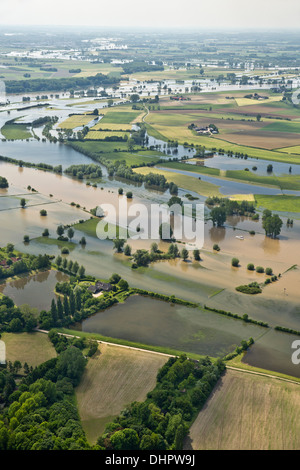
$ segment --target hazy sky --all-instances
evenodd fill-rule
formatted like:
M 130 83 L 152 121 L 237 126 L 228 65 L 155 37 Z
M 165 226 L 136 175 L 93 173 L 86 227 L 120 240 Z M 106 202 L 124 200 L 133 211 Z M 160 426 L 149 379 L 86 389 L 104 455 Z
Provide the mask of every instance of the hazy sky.
M 226 28 L 281 28 L 288 29 L 299 28 L 300 12 L 300 0 L 161 0 L 150 0 L 146 1 L 136 0 L 89 0 L 85 2 L 77 0 L 51 0 L 47 2 L 42 0 L 0 0 L 0 25 L 14 24 L 69 25 L 121 26 L 131 27 L 136 26 L 158 27 L 165 26 L 173 27 Z

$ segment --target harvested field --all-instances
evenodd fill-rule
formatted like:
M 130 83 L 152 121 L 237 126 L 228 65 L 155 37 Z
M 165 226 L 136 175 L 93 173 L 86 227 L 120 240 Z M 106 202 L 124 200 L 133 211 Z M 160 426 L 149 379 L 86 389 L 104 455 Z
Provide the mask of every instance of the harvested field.
M 190 436 L 185 440 L 184 449 L 239 450 L 295 450 L 300 448 L 300 385 L 284 382 L 280 380 L 232 370 L 227 370 L 216 386 L 212 394 L 190 429 Z
M 97 353 L 89 361 L 80 384 L 76 390 L 76 394 L 79 411 L 83 426 L 87 434 L 88 440 L 93 443 L 96 442 L 98 436 L 104 431 L 106 424 L 119 414 L 124 407 L 134 401 L 143 401 L 146 397 L 147 393 L 155 387 L 156 383 L 156 376 L 158 371 L 164 364 L 169 357 L 158 354 L 109 345 L 101 344 Z
M 244 132 L 238 132 L 222 134 L 215 135 L 214 138 L 231 142 L 238 145 L 242 145 L 252 147 L 265 148 L 269 150 L 275 149 L 289 145 L 296 145 L 300 144 L 300 135 L 295 133 L 281 133 L 269 131 L 270 132 L 264 131 L 249 130 Z
M 55 350 L 47 335 L 42 333 L 35 332 L 33 333 L 5 333 L 2 335 L 2 339 L 5 343 L 6 347 L 6 360 L 13 362 L 18 359 L 23 365 L 26 361 L 29 366 L 34 367 L 56 356 Z

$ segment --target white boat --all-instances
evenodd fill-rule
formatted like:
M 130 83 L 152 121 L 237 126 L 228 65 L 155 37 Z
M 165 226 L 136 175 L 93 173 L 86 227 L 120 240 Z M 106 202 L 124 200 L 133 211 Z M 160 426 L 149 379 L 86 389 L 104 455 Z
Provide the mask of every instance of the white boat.
M 236 236 L 237 239 L 239 239 L 243 240 L 245 238 L 242 236 Z

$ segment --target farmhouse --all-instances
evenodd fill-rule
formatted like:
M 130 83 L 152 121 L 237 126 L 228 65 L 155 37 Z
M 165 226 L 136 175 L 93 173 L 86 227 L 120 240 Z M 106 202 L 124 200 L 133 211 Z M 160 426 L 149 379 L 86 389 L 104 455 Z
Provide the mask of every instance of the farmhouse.
M 106 292 L 108 292 L 112 290 L 112 285 L 108 283 L 105 283 L 98 281 L 97 280 L 96 284 L 89 287 L 88 290 L 89 291 L 93 294 L 97 294 L 103 291 Z

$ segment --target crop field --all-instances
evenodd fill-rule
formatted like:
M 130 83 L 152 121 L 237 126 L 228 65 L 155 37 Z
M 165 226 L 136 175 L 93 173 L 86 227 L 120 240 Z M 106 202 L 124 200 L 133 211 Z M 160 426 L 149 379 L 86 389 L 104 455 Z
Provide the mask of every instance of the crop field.
M 280 96 L 273 96 L 266 99 L 258 100 L 257 100 L 249 98 L 235 98 L 235 100 L 238 106 L 242 106 L 257 105 L 257 103 L 262 104 L 268 103 L 276 101 L 281 101 L 282 97 Z M 264 95 L 266 95 L 265 92 Z
M 131 129 L 131 125 L 130 124 L 112 123 L 102 123 L 102 119 L 101 121 L 91 128 L 91 131 L 103 130 L 104 131 L 108 130 L 113 131 L 128 131 L 128 133 Z
M 299 156 L 300 152 L 300 145 L 298 146 L 294 146 L 278 149 L 276 149 L 282 152 L 285 152 L 289 154 L 298 154 Z
M 5 342 L 6 348 L 6 360 L 13 362 L 16 360 L 20 360 L 23 365 L 26 361 L 29 366 L 34 367 L 56 356 L 56 352 L 47 335 L 42 333 L 34 332 L 36 333 L 4 333 L 1 339 Z
M 22 140 L 30 138 L 32 138 L 32 134 L 31 133 L 27 128 L 26 124 L 18 124 L 10 123 L 12 124 L 8 124 L 4 125 L 1 129 L 1 132 L 4 137 L 9 140 Z
M 101 124 L 106 126 L 108 124 L 125 124 L 129 125 L 130 124 L 140 115 L 141 115 L 141 111 L 134 111 L 130 109 L 132 108 L 121 106 L 123 107 L 118 107 L 112 110 L 110 109 L 105 112 L 104 111 L 104 116 L 101 120 Z
M 214 184 L 202 181 L 194 177 L 181 174 L 173 172 L 170 172 L 154 168 L 143 167 L 141 168 L 134 169 L 135 172 L 143 174 L 154 173 L 164 175 L 168 183 L 173 182 L 179 187 L 183 188 L 189 191 L 193 191 L 201 195 L 209 197 L 215 195 L 219 195 L 219 186 L 214 185 Z
M 300 400 L 299 385 L 285 382 L 275 379 L 232 370 L 227 370 L 216 386 L 212 394 L 191 427 L 189 437 L 185 440 L 184 449 L 205 450 L 203 449 L 216 450 L 295 450 L 300 448 Z
M 255 195 L 255 200 L 258 207 L 262 207 L 269 210 L 274 211 L 290 212 L 295 213 L 300 213 L 300 197 L 295 196 L 283 195 L 272 196 L 270 195 Z
M 106 138 L 115 137 L 119 137 L 125 140 L 129 138 L 129 133 L 124 132 L 120 131 L 100 131 L 92 130 L 90 131 L 89 131 L 85 138 L 86 139 L 101 140 L 105 140 Z
M 104 431 L 105 425 L 121 412 L 124 407 L 134 401 L 143 401 L 146 397 L 147 393 L 155 387 L 156 383 L 156 376 L 158 371 L 164 364 L 168 358 L 162 355 L 110 345 L 101 344 L 97 353 L 89 360 L 80 384 L 76 390 L 76 396 L 81 420 L 89 441 L 92 443 L 96 442 L 98 436 Z
M 95 116 L 91 115 L 79 114 L 81 115 L 75 115 L 71 116 L 57 126 L 61 129 L 73 129 L 77 127 L 86 125 L 87 124 L 95 118 Z
M 281 96 L 273 95 L 269 92 L 263 93 L 270 98 L 260 101 L 245 98 L 235 92 L 228 96 L 224 93 L 218 93 L 195 95 L 190 95 L 191 101 L 173 101 L 168 97 L 162 97 L 160 110 L 152 110 L 145 118 L 146 123 L 151 126 L 148 130 L 151 135 L 163 136 L 167 139 L 176 140 L 180 143 L 188 142 L 189 144 L 200 145 L 210 148 L 220 148 L 234 152 L 245 153 L 253 157 L 283 161 L 296 162 L 300 160 L 296 155 L 292 157 L 291 153 L 298 153 L 300 145 L 300 124 L 298 120 L 300 116 L 299 110 L 281 101 Z M 199 135 L 187 127 L 193 123 L 201 128 L 215 123 L 219 130 L 219 134 L 209 136 Z M 261 117 L 258 122 L 257 118 L 259 113 Z M 240 100 L 238 106 L 235 100 Z M 247 105 L 243 102 L 247 100 Z

